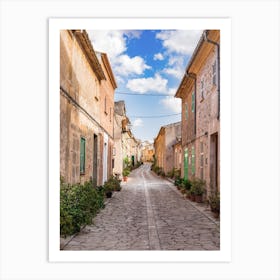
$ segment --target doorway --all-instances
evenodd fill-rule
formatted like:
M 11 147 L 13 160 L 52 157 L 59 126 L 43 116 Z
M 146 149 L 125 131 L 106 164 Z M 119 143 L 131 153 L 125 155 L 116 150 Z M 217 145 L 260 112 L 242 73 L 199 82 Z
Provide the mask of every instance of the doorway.
M 93 177 L 92 175 L 93 181 L 93 186 L 97 187 L 97 164 L 98 166 L 97 160 L 98 150 L 97 152 L 98 142 L 98 136 L 95 134 L 94 133 L 93 140 Z
M 210 184 L 211 190 L 212 192 L 216 192 L 218 189 L 218 134 L 216 133 L 214 134 L 212 134 L 210 138 Z

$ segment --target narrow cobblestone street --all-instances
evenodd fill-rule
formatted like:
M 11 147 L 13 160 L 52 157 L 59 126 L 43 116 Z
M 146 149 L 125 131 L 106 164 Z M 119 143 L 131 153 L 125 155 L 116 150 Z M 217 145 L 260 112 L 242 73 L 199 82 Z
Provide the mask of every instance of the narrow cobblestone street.
M 86 227 L 67 244 L 63 249 L 66 250 L 219 250 L 220 246 L 220 240 L 219 223 L 203 212 L 202 206 L 197 207 L 191 202 L 185 199 L 177 190 L 173 184 L 153 174 L 150 170 L 150 164 L 145 164 L 133 171 L 130 176 L 127 183 L 123 183 L 121 192 L 115 192 L 112 198 L 108 200 L 105 207 L 94 219 L 94 224 Z

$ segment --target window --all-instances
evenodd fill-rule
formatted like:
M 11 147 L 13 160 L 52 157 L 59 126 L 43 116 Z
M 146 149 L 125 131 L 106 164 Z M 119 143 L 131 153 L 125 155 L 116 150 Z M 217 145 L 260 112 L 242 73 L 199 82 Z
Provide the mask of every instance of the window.
M 186 102 L 185 106 L 187 106 L 185 108 L 186 120 L 188 119 L 188 104 Z
M 106 115 L 107 113 L 107 98 L 105 95 L 104 106 L 104 111 Z
M 112 108 L 110 106 L 110 123 L 112 120 Z
M 204 82 L 205 81 L 201 80 L 201 100 L 205 99 L 204 98 Z
M 195 174 L 195 149 L 193 145 L 192 147 L 192 153 L 191 160 L 192 170 L 192 174 Z
M 213 85 L 217 85 L 217 61 L 215 60 L 214 64 L 212 66 L 212 81 Z
M 95 98 L 98 102 L 98 82 L 97 78 L 95 78 L 95 82 L 94 95 Z
M 203 146 L 203 142 L 200 142 L 200 178 L 203 179 L 204 175 L 204 155 Z
M 82 137 L 80 140 L 80 174 L 84 174 L 85 172 L 85 138 Z
M 193 90 L 192 95 L 192 112 L 194 112 L 195 108 L 195 93 Z

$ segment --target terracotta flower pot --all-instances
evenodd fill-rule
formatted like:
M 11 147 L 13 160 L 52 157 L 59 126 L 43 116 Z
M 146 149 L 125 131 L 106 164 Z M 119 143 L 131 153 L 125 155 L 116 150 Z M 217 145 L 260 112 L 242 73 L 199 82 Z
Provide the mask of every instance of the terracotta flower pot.
M 218 211 L 214 211 L 216 212 L 213 212 L 213 214 L 215 218 L 219 218 L 220 213 Z
M 125 175 L 123 178 L 124 183 L 125 182 L 127 182 L 127 177 Z
M 202 203 L 202 195 L 195 195 L 195 201 L 198 203 Z
M 106 192 L 106 196 L 107 198 L 111 198 L 112 196 L 112 192 Z

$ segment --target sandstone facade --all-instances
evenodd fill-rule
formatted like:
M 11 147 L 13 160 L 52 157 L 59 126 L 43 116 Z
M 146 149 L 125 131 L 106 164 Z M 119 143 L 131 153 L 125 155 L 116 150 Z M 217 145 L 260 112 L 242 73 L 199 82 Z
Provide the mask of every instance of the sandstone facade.
M 175 96 L 182 99 L 182 145 L 183 153 L 182 158 L 181 173 L 182 177 L 187 178 L 197 177 L 206 180 L 207 190 L 206 196 L 220 189 L 220 108 L 220 90 L 219 81 L 220 77 L 219 64 L 220 32 L 217 30 L 205 30 L 186 69 L 186 74 L 183 78 Z
M 102 103 L 107 95 L 109 100 L 113 100 L 116 84 L 112 84 L 108 78 L 108 71 L 104 62 L 98 60 L 87 34 L 86 31 L 71 30 L 62 30 L 60 33 L 60 173 L 67 183 L 83 183 L 86 181 L 92 181 L 94 185 L 101 185 L 109 174 L 113 174 L 111 165 L 112 157 L 113 124 L 110 126 L 104 118 L 102 109 Z M 106 150 L 103 145 L 109 145 Z M 113 102 L 108 101 L 111 107 Z
M 113 170 L 114 174 L 118 174 L 122 176 L 122 174 L 124 167 L 124 159 L 126 158 L 130 161 L 133 166 L 140 160 L 139 153 L 140 146 L 140 142 L 135 138 L 130 129 L 130 122 L 126 114 L 125 102 L 123 100 L 115 102 L 114 107 L 114 166 Z
M 176 142 L 178 137 L 181 137 L 181 122 L 176 122 L 178 123 L 174 123 L 164 126 L 162 126 L 157 136 L 154 141 L 155 152 L 156 164 L 157 166 L 162 168 L 165 174 L 166 174 L 171 171 L 174 167 L 174 159 L 173 146 Z

